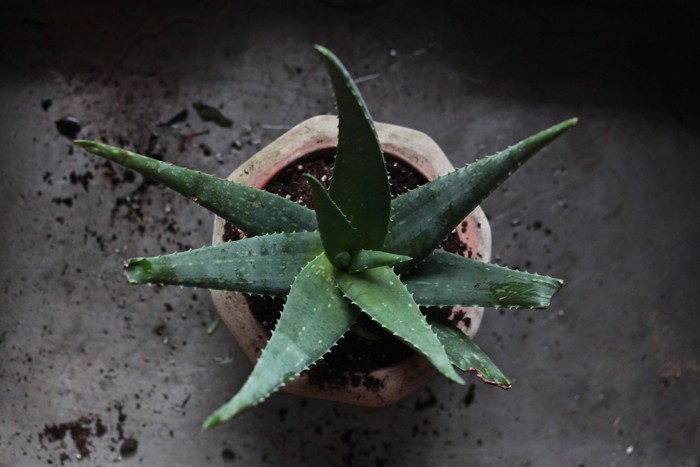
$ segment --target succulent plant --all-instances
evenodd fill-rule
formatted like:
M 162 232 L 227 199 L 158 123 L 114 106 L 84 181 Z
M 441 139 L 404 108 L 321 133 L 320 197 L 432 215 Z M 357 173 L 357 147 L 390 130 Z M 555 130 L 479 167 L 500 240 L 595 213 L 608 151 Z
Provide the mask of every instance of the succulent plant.
M 562 280 L 484 263 L 438 249 L 440 242 L 493 190 L 541 148 L 577 123 L 575 118 L 561 122 L 498 153 L 465 166 L 392 199 L 384 159 L 373 121 L 359 92 L 342 63 L 328 49 L 316 46 L 330 76 L 338 111 L 339 136 L 331 184 L 328 191 L 312 176 L 306 175 L 314 197 L 314 210 L 270 193 L 97 142 L 79 140 L 74 143 L 88 151 L 139 172 L 171 188 L 240 228 L 246 235 L 244 239 L 162 256 L 130 259 L 125 265 L 128 282 L 171 284 L 287 297 L 280 319 L 248 379 L 236 395 L 205 420 L 205 429 L 230 420 L 263 400 L 318 361 L 352 328 L 360 313 L 366 313 L 373 321 L 427 358 L 448 380 L 465 384 L 455 368 L 474 371 L 482 380 L 508 389 L 510 381 L 472 340 L 441 315 L 428 313 L 425 306 L 472 306 L 506 308 L 545 308 L 562 284 Z

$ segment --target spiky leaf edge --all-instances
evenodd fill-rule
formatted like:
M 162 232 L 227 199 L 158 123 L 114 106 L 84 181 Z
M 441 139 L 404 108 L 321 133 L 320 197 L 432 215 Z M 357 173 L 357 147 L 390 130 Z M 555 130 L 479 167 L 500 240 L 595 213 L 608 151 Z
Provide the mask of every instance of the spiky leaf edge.
M 576 124 L 577 118 L 564 121 L 525 139 L 510 148 L 472 163 L 418 187 L 394 199 L 392 203 L 392 214 L 387 237 L 382 250 L 414 257 L 413 261 L 398 270 L 402 272 L 417 264 L 437 248 L 439 244 L 473 209 L 518 168 L 541 149 Z
M 74 143 L 91 153 L 136 171 L 170 188 L 237 226 L 250 236 L 270 233 L 300 231 L 316 230 L 316 220 L 313 211 L 294 202 L 274 194 L 170 163 L 161 161 L 129 151 L 98 142 L 77 139 Z
M 552 298 L 561 288 L 563 281 L 559 279 L 527 272 L 520 271 L 489 263 L 484 263 L 442 250 L 436 250 L 422 262 L 411 272 L 402 276 L 402 280 L 416 301 L 422 306 L 473 306 L 507 308 L 522 308 L 539 309 L 548 307 Z
M 472 371 L 485 383 L 497 386 L 503 389 L 510 389 L 511 385 L 510 381 L 483 350 L 451 322 L 443 317 L 430 313 L 427 317 L 428 322 L 442 344 L 452 364 L 464 371 Z
M 387 233 L 391 208 L 391 193 L 384 158 L 373 121 L 358 89 L 344 66 L 334 54 L 324 47 L 316 44 L 315 48 L 319 53 L 330 77 L 338 113 L 339 129 L 337 151 L 329 191 L 330 196 L 348 219 L 356 231 L 360 240 L 361 248 L 371 250 L 381 250 Z
M 243 386 L 235 396 L 209 416 L 203 424 L 203 429 L 208 429 L 232 419 L 244 411 L 260 403 L 278 389 L 322 358 L 353 324 L 359 312 L 342 296 L 331 276 L 332 265 L 324 254 L 320 254 L 302 269 L 292 286 L 283 310 L 272 335 L 251 373 Z
M 249 293 L 272 296 L 285 296 L 289 291 L 292 283 L 303 267 L 316 257 L 322 250 L 321 241 L 317 232 L 295 232 L 263 235 L 172 254 L 151 257 L 131 258 L 125 265 L 125 273 L 130 284 L 153 283 L 171 285 L 178 285 Z
M 318 227 L 326 255 L 336 268 L 345 269 L 349 266 L 353 253 L 361 248 L 361 243 L 356 231 L 344 214 L 332 199 L 321 183 L 310 174 L 303 175 L 309 183 L 312 191 Z
M 344 296 L 385 329 L 425 356 L 444 376 L 457 383 L 464 384 L 463 379 L 456 373 L 449 360 L 442 345 L 427 323 L 426 319 L 406 288 L 391 268 L 387 266 L 383 266 L 352 274 L 334 270 L 333 277 Z

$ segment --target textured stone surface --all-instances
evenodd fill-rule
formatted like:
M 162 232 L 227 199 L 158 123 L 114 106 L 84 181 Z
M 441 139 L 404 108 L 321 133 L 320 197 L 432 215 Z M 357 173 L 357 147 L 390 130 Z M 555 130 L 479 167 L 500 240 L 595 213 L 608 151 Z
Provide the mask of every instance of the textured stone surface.
M 109 465 L 125 453 L 124 465 L 509 465 L 653 465 L 696 466 L 700 460 L 700 352 L 698 214 L 698 77 L 697 12 L 678 5 L 659 10 L 649 2 L 629 8 L 624 2 L 590 2 L 566 7 L 544 2 L 404 2 L 385 0 L 351 11 L 319 1 L 249 1 L 226 2 L 26 3 L 3 7 L 0 58 L 0 262 L 0 465 Z M 580 125 L 533 160 L 484 203 L 494 234 L 494 259 L 499 263 L 563 277 L 567 283 L 549 311 L 491 312 L 486 315 L 477 341 L 515 382 L 510 392 L 485 386 L 472 377 L 464 388 L 439 378 L 403 402 L 382 410 L 357 408 L 279 394 L 230 425 L 208 432 L 199 431 L 202 420 L 242 384 L 251 366 L 223 328 L 212 337 L 205 332 L 214 314 L 207 290 L 127 286 L 120 268 L 124 258 L 201 246 L 209 242 L 213 216 L 155 184 L 73 149 L 55 122 L 72 116 L 80 126 L 79 137 L 103 139 L 223 176 L 287 128 L 309 116 L 333 111 L 328 81 L 310 45 L 321 42 L 337 53 L 357 79 L 375 119 L 416 128 L 434 137 L 456 166 L 490 153 L 567 117 L 579 116 Z M 234 122 L 231 129 L 201 120 L 192 106 L 197 100 L 217 108 Z M 159 126 L 187 108 L 187 120 L 169 127 Z M 209 131 L 183 142 L 182 136 Z

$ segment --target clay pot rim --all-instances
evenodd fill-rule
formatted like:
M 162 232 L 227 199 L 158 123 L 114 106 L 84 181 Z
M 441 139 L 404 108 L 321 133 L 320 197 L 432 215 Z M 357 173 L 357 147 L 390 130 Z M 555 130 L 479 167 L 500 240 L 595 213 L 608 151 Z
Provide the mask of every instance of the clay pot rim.
M 288 393 L 322 399 L 328 399 L 366 406 L 384 406 L 396 402 L 414 391 L 431 379 L 436 373 L 435 368 L 421 355 L 415 353 L 410 356 L 389 366 L 376 369 L 370 373 L 347 371 L 348 379 L 369 377 L 382 382 L 382 387 L 377 389 L 350 385 L 321 388 L 310 384 L 305 372 L 280 389 Z M 315 153 L 335 148 L 337 144 L 337 116 L 321 115 L 303 121 L 261 150 L 238 167 L 228 178 L 237 182 L 261 188 L 281 169 Z M 375 122 L 383 151 L 413 167 L 427 178 L 432 179 L 450 172 L 454 168 L 437 144 L 424 133 L 403 127 Z M 211 294 L 216 310 L 250 360 L 255 363 L 270 334 L 252 315 L 242 294 L 228 291 L 212 290 Z M 459 233 L 481 260 L 489 261 L 491 252 L 491 235 L 489 223 L 481 209 L 477 207 L 466 219 L 470 225 L 478 225 L 479 229 L 469 229 L 465 238 Z M 484 309 L 460 307 L 472 314 L 470 328 L 464 332 L 471 337 L 476 335 Z M 217 216 L 215 220 L 212 244 L 222 243 L 225 221 Z

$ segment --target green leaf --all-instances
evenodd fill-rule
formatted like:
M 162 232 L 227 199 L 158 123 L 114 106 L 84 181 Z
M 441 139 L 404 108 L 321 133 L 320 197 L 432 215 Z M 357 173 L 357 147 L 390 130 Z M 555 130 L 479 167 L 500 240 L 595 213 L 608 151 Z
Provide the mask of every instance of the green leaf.
M 267 295 L 280 296 L 287 294 L 294 279 L 301 269 L 321 252 L 321 242 L 317 232 L 300 232 L 275 234 L 246 238 L 236 241 L 223 243 L 190 251 L 154 257 L 130 259 L 126 265 L 126 275 L 131 284 L 151 283 L 168 284 L 227 290 Z
M 401 278 L 417 303 L 423 306 L 476 306 L 506 308 L 547 308 L 552 297 L 561 287 L 563 283 L 560 279 L 514 270 L 497 265 L 483 263 L 441 250 L 437 250 L 429 256 L 413 271 Z
M 366 250 L 359 250 L 352 255 L 351 261 L 347 271 L 350 273 L 355 273 L 383 266 L 394 266 L 405 263 L 411 260 L 411 258 L 407 256 L 393 254 L 380 251 Z
M 209 416 L 204 423 L 204 428 L 207 429 L 230 420 L 242 412 L 258 404 L 279 388 L 316 362 L 336 343 L 351 326 L 360 312 L 342 297 L 331 276 L 332 266 L 323 253 L 303 268 L 292 287 L 283 311 L 270 340 L 263 351 L 252 372 L 242 388 L 232 399 Z
M 464 384 L 463 380 L 452 366 L 442 345 L 427 323 L 425 318 L 417 305 L 398 277 L 389 266 L 384 266 L 353 274 L 345 273 L 334 269 L 334 280 L 345 296 L 357 305 L 375 321 L 421 353 L 446 377 L 460 384 Z
M 207 334 L 209 335 L 213 335 L 218 329 L 221 323 L 221 318 L 217 318 L 211 322 L 207 328 Z
M 415 260 L 402 270 L 407 270 L 419 262 L 433 251 L 446 236 L 485 198 L 517 169 L 540 149 L 575 125 L 578 119 L 569 119 L 532 136 L 503 151 L 465 166 L 449 174 L 434 180 L 394 199 L 392 203 L 392 218 L 383 250 L 412 256 Z
M 200 101 L 192 103 L 192 106 L 196 111 L 201 119 L 204 121 L 209 121 L 213 122 L 219 126 L 224 127 L 229 127 L 229 128 L 233 125 L 233 121 L 227 117 L 222 114 L 220 110 L 214 107 L 208 105 Z
M 343 213 L 329 196 L 320 181 L 310 175 L 306 174 L 304 176 L 309 182 L 312 189 L 314 203 L 318 226 L 326 255 L 334 266 L 341 269 L 347 269 L 352 252 L 360 248 L 360 243 L 355 231 Z
M 444 348 L 452 364 L 464 371 L 473 371 L 484 382 L 498 386 L 504 389 L 508 389 L 512 386 L 510 381 L 493 362 L 475 343 L 448 320 L 441 316 L 432 314 L 428 316 L 428 321 Z
M 280 196 L 196 171 L 134 153 L 129 151 L 93 141 L 79 140 L 73 142 L 92 153 L 129 168 L 165 185 L 239 227 L 249 236 L 259 235 L 269 233 L 316 230 L 316 220 L 313 211 Z
M 361 248 L 380 251 L 387 233 L 391 206 L 390 188 L 383 155 L 374 124 L 359 91 L 344 66 L 334 54 L 324 47 L 317 45 L 316 49 L 320 54 L 331 78 L 338 112 L 339 124 L 338 147 L 329 191 L 332 198 L 356 230 L 361 242 Z

